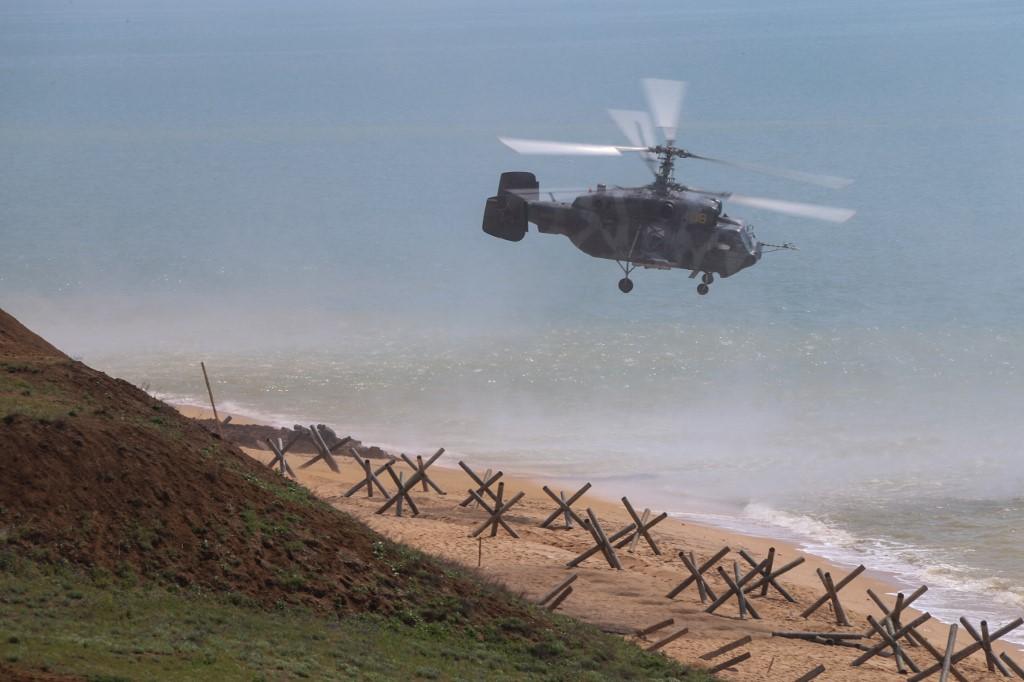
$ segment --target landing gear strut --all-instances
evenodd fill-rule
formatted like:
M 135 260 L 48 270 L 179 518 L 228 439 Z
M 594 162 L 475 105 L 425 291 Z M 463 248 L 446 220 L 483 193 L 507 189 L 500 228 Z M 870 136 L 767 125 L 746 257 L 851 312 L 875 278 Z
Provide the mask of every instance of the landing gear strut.
M 623 293 L 628 293 L 632 291 L 634 285 L 632 281 L 629 277 L 630 274 L 636 267 L 627 261 L 624 265 L 621 261 L 616 261 L 620 268 L 622 269 L 625 276 L 618 282 L 618 288 Z

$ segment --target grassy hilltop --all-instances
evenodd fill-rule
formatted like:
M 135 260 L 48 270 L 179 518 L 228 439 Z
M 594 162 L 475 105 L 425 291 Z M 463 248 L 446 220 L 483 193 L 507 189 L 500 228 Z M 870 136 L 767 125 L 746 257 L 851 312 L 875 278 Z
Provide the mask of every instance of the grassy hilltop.
M 0 678 L 17 680 L 348 679 L 711 679 L 577 621 L 534 608 L 515 595 L 472 572 L 385 539 L 345 513 L 335 510 L 140 390 L 73 361 L 0 310 L 0 664 Z

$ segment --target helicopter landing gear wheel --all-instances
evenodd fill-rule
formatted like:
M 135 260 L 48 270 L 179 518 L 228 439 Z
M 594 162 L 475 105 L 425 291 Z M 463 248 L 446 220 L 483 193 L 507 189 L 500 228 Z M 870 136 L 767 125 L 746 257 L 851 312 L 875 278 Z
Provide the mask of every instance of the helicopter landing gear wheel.
M 709 291 L 709 287 L 706 283 L 702 283 L 698 285 L 697 290 L 698 294 L 702 295 L 706 295 Z
M 619 290 L 623 293 L 628 293 L 632 291 L 634 285 L 631 279 L 625 277 L 618 281 L 618 286 Z
M 705 285 L 709 285 L 714 282 L 714 278 L 713 274 L 709 272 L 705 272 L 702 276 L 702 281 Z

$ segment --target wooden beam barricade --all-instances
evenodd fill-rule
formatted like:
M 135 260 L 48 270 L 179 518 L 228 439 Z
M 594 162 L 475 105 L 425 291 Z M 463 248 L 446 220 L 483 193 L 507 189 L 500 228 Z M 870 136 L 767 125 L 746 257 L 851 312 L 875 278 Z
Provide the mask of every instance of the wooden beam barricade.
M 928 590 L 927 585 L 922 585 L 908 597 L 904 598 L 903 592 L 897 595 L 897 601 L 895 606 L 891 611 L 876 593 L 870 587 L 866 591 L 868 595 L 880 610 L 884 617 L 882 622 L 888 622 L 893 625 L 896 629 L 900 629 L 901 625 L 902 614 L 908 607 Z M 917 631 L 913 631 L 908 634 L 907 641 L 913 645 L 917 643 L 912 640 Z M 874 634 L 874 628 L 869 627 L 865 632 L 866 637 Z
M 626 497 L 622 497 L 622 501 L 626 509 L 636 526 L 633 536 L 629 536 L 621 540 L 615 547 L 621 548 L 630 543 L 635 538 L 642 536 L 657 556 L 662 553 L 649 533 L 649 530 L 658 523 L 667 518 L 668 514 L 664 512 L 652 520 L 645 523 L 636 512 Z
M 699 656 L 700 659 L 709 661 L 730 651 L 743 645 L 748 644 L 752 641 L 752 637 L 749 635 L 745 635 L 745 636 L 733 641 L 705 654 Z
M 596 515 L 592 509 L 588 507 L 586 511 L 589 521 L 587 527 L 611 567 L 617 570 L 622 570 L 622 566 L 619 560 L 612 542 L 606 535 Z M 631 524 L 634 528 L 636 524 Z
M 819 665 L 806 673 L 795 680 L 795 682 L 809 682 L 817 677 L 826 671 L 826 666 L 818 664 Z
M 542 528 L 547 528 L 561 516 L 565 518 L 566 528 L 571 528 L 570 519 L 575 521 L 581 526 L 585 526 L 586 522 L 571 508 L 571 505 L 580 499 L 591 487 L 591 483 L 588 482 L 567 499 L 564 498 L 564 491 L 561 496 L 555 495 L 553 491 L 546 485 L 541 488 L 559 507 L 538 525 Z
M 640 629 L 634 634 L 638 637 L 644 637 L 649 634 L 650 634 L 675 623 L 674 618 L 669 618 Z
M 387 499 L 384 504 L 374 513 L 382 514 L 389 508 L 394 505 L 398 505 L 403 501 L 407 502 L 410 509 L 414 516 L 419 516 L 419 511 L 415 502 L 409 494 L 409 491 L 414 483 L 410 483 L 404 479 L 404 472 L 397 474 L 393 467 L 395 460 L 391 460 L 384 465 L 386 470 L 396 487 L 396 493 Z M 401 516 L 401 505 L 396 510 L 396 515 Z
M 819 567 L 816 572 L 825 589 L 831 603 L 837 624 L 845 626 L 849 626 L 850 624 L 838 596 L 836 588 L 832 580 L 830 572 L 823 571 Z
M 293 437 L 286 443 L 280 438 L 273 439 L 267 438 L 266 442 L 274 453 L 274 457 L 268 465 L 272 470 L 277 464 L 281 474 L 289 474 L 293 479 L 297 478 L 295 473 L 290 466 L 285 458 L 285 454 L 290 447 L 297 439 L 297 437 Z
M 458 464 L 477 486 L 476 491 L 477 495 L 487 495 L 492 501 L 496 501 L 497 495 L 489 488 L 503 476 L 503 472 L 499 471 L 493 475 L 482 479 L 467 465 L 463 461 L 459 461 Z M 468 495 L 464 500 L 459 503 L 459 506 L 466 507 L 474 501 L 473 495 Z
M 881 638 L 881 642 L 871 647 L 850 664 L 855 667 L 861 665 L 887 648 L 891 649 L 898 662 L 904 659 L 913 671 L 919 672 L 915 664 L 904 655 L 901 660 L 899 641 L 910 630 L 919 626 L 930 619 L 930 614 L 926 612 L 907 625 L 891 634 L 876 621 L 873 616 L 869 615 L 868 620 Z
M 577 566 L 584 561 L 595 554 L 603 551 L 603 544 L 599 541 L 595 539 L 595 545 L 565 564 L 569 567 L 573 567 Z M 635 524 L 631 523 L 607 538 L 608 543 L 614 542 L 629 533 L 635 528 Z M 589 521 L 585 527 L 590 528 Z M 594 535 L 593 530 L 590 535 Z
M 564 590 L 546 607 L 548 611 L 555 611 L 569 595 L 573 594 L 574 588 L 570 586 Z
M 819 608 L 832 599 L 833 595 L 837 595 L 840 590 L 851 582 L 865 570 L 865 565 L 860 565 L 837 583 L 833 585 L 833 590 L 827 590 L 825 595 L 821 597 L 801 613 L 801 617 L 807 618 Z
M 987 621 L 980 621 L 981 633 L 976 630 L 965 617 L 961 617 L 959 621 L 962 626 L 975 641 L 981 644 L 986 660 L 987 669 L 993 673 L 997 668 L 1004 677 L 1011 677 L 1010 673 L 994 653 L 991 646 L 991 640 L 989 635 Z
M 303 432 L 309 435 L 318 453 L 317 455 L 300 465 L 300 468 L 307 468 L 317 461 L 323 459 L 328 466 L 336 473 L 340 473 L 340 468 L 332 455 L 334 451 L 346 445 L 353 440 L 348 436 L 341 439 L 329 448 L 321 435 L 319 426 L 310 426 L 308 430 L 303 429 Z
M 718 568 L 719 573 L 729 585 L 729 589 L 715 600 L 714 600 L 704 612 L 712 613 L 723 604 L 738 591 L 742 589 L 747 583 L 760 573 L 767 559 L 738 580 L 734 582 L 720 566 Z M 752 616 L 756 612 L 751 609 Z M 756 614 L 754 618 L 760 618 Z M 751 606 L 747 604 L 748 609 Z
M 406 454 L 402 453 L 400 457 L 412 470 L 418 474 L 420 482 L 422 483 L 424 492 L 428 492 L 428 486 L 434 489 L 438 494 L 445 495 L 446 493 L 431 479 L 427 473 L 427 469 L 430 465 L 424 463 L 422 456 L 417 455 L 415 463 Z M 436 458 L 430 460 L 431 464 Z M 439 452 L 443 453 L 443 447 Z
M 708 670 L 709 674 L 714 674 L 743 662 L 751 658 L 751 654 L 748 652 L 744 652 L 744 653 L 716 665 Z
M 628 547 L 627 551 L 632 554 L 635 553 L 641 535 L 638 533 L 633 533 L 631 538 L 628 541 Z M 649 508 L 645 508 L 641 516 L 639 523 L 640 526 L 645 526 L 650 518 L 651 513 Z M 621 543 L 618 547 L 622 547 Z
M 1004 652 L 999 655 L 1002 660 L 1016 675 L 1022 679 L 1024 679 L 1024 669 L 1018 664 L 1005 652 Z
M 488 519 L 471 533 L 470 537 L 478 537 L 489 525 L 491 528 L 490 537 L 496 537 L 499 524 L 514 538 L 519 538 L 518 533 L 507 524 L 502 517 L 507 511 L 524 497 L 525 493 L 521 491 L 507 501 L 503 500 L 504 483 L 500 483 L 497 499 L 493 510 L 484 499 L 471 490 L 469 491 L 476 500 L 489 514 Z
M 749 586 L 744 590 L 748 594 L 754 592 L 759 586 L 761 590 L 761 596 L 767 596 L 769 586 L 774 587 L 789 603 L 796 603 L 796 599 L 784 588 L 777 581 L 777 576 L 782 574 L 772 574 L 776 552 L 774 547 L 770 547 L 768 552 L 767 561 L 759 579 L 755 585 Z M 758 563 L 750 553 L 743 549 L 737 553 L 751 566 L 756 566 Z M 792 566 L 793 568 L 804 560 L 800 557 L 800 561 Z
M 976 652 L 982 649 L 982 644 L 976 641 L 949 657 L 950 665 L 954 665 Z M 990 634 L 989 641 L 994 642 L 1024 624 L 1024 618 L 1019 618 Z M 942 669 L 944 663 L 940 662 L 909 678 L 907 682 L 919 682 L 934 674 Z
M 919 635 L 916 636 L 941 665 L 939 682 L 948 682 L 948 677 L 951 672 L 960 682 L 967 682 L 966 678 L 952 665 L 951 658 L 955 650 L 955 646 L 958 632 L 958 625 L 955 623 L 950 626 L 947 641 L 945 653 L 940 653 L 931 646 L 924 638 Z
M 740 575 L 739 574 L 738 563 L 734 561 L 734 571 L 735 579 L 728 574 L 730 573 L 720 566 L 716 567 L 718 572 L 729 588 L 728 594 L 722 596 L 726 598 L 731 595 L 736 595 L 740 618 L 744 620 L 748 611 L 753 618 L 761 619 L 755 607 L 746 600 L 742 588 Z M 748 574 L 745 578 L 749 580 L 751 576 Z
M 857 633 L 817 632 L 776 631 L 770 634 L 774 637 L 806 640 L 811 641 L 822 640 L 843 641 L 851 641 L 865 639 L 865 635 Z
M 370 461 L 361 457 L 355 449 L 350 447 L 348 450 L 349 455 L 356 461 L 364 473 L 364 479 L 357 483 L 342 495 L 345 497 L 350 497 L 365 486 L 367 489 L 367 497 L 373 497 L 373 489 L 375 485 L 387 500 L 390 498 L 390 494 L 383 484 L 379 481 L 378 476 L 387 470 L 390 464 L 390 461 L 382 465 L 375 470 L 373 469 Z
M 687 555 L 684 551 L 679 551 L 679 557 L 691 574 L 691 576 L 695 576 L 695 581 L 702 604 L 706 604 L 709 597 L 712 601 L 717 597 L 713 590 L 700 573 L 700 569 L 696 566 L 695 557 L 692 551 Z
M 782 575 L 802 564 L 806 560 L 805 557 L 799 557 L 779 568 L 772 571 L 766 575 L 764 575 L 746 588 L 744 592 L 749 593 L 764 587 L 765 582 L 775 581 Z
M 730 547 L 723 547 L 713 556 L 698 567 L 693 566 L 693 557 L 691 552 L 688 562 L 684 556 L 683 552 L 678 553 L 684 564 L 690 572 L 692 574 L 685 579 L 665 596 L 670 599 L 676 596 L 692 583 L 697 582 L 699 590 L 705 590 L 710 597 L 714 600 L 716 598 L 704 579 L 702 575 L 709 570 L 730 551 Z
M 395 504 L 398 499 L 403 498 L 410 503 L 411 508 L 416 509 L 415 505 L 409 493 L 420 480 L 425 473 L 426 468 L 433 464 L 444 452 L 444 448 L 441 448 L 425 462 L 423 471 L 415 470 L 408 480 L 404 481 L 402 486 L 399 487 L 395 494 L 386 501 L 383 506 L 376 511 L 377 514 L 381 514 Z M 386 469 L 391 477 L 397 484 L 398 478 L 393 470 L 394 460 L 387 463 Z M 414 515 L 418 515 L 418 510 L 417 508 Z
M 672 642 L 687 634 L 689 631 L 688 627 L 684 627 L 648 646 L 646 650 L 649 652 L 657 651 Z
M 537 602 L 537 606 L 543 606 L 575 582 L 578 578 L 578 574 L 572 574 L 560 583 Z

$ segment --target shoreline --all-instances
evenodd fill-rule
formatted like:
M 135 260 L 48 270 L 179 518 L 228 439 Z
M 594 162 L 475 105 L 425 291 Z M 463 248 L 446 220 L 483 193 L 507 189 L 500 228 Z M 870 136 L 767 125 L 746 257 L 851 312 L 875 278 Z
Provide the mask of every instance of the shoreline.
M 341 498 L 341 494 L 355 481 L 353 466 L 343 467 L 339 477 L 320 463 L 300 471 L 299 480 L 321 498 L 354 515 L 389 537 L 471 566 L 476 564 L 476 543 L 466 542 L 466 527 L 448 498 L 442 506 L 416 498 L 417 503 L 431 512 L 415 519 L 376 515 L 365 497 Z M 801 606 L 824 593 L 816 569 L 829 572 L 838 580 L 853 568 L 808 551 L 788 538 L 747 533 L 691 519 L 683 512 L 675 512 L 651 532 L 660 544 L 664 539 L 696 553 L 699 562 L 724 546 L 746 550 L 759 559 L 767 555 L 770 547 L 776 548 L 776 567 L 802 556 L 805 562 L 779 580 L 798 597 Z M 835 621 L 829 619 L 829 609 L 823 607 L 808 620 L 794 617 L 801 609 L 772 598 L 773 615 L 762 621 L 712 617 L 693 607 L 692 585 L 679 599 L 686 603 L 683 622 L 696 621 L 688 635 L 665 651 L 685 662 L 702 664 L 695 656 L 725 643 L 723 634 L 754 633 L 766 656 L 788 656 L 793 641 L 767 637 L 771 630 L 835 630 Z M 493 569 L 497 577 L 519 593 L 542 594 L 564 570 L 564 561 L 552 561 L 556 555 L 568 556 L 559 532 L 553 540 L 535 537 L 520 546 L 530 550 L 518 550 L 514 545 L 523 541 L 499 537 L 479 546 L 500 548 L 502 567 Z M 857 629 L 866 630 L 865 614 L 880 614 L 865 592 L 869 587 L 891 606 L 898 591 L 908 594 L 913 590 L 891 574 L 869 567 L 840 595 L 844 607 Z M 555 506 L 540 487 L 545 480 L 554 488 L 564 486 L 567 496 L 585 482 L 582 478 L 504 471 L 506 486 L 527 493 L 520 507 L 529 508 L 533 522 L 526 529 L 514 524 L 523 535 L 535 536 L 536 515 Z M 629 558 L 634 564 L 614 578 L 629 581 L 628 574 L 638 571 L 646 578 L 662 580 L 662 587 L 641 600 L 646 608 L 676 609 L 678 600 L 665 600 L 664 585 L 682 579 L 684 568 L 672 551 L 652 560 Z M 849 667 L 856 651 L 810 644 L 803 654 L 811 660 L 832 659 L 829 669 L 842 665 L 829 679 L 856 680 L 898 678 L 890 661 L 878 658 L 861 668 Z M 603 525 L 619 527 L 629 520 L 616 492 L 605 482 L 598 482 L 574 508 L 592 507 Z M 592 597 L 585 605 L 582 597 L 567 600 L 564 610 L 567 614 L 601 624 L 593 612 L 605 607 L 605 602 L 620 597 L 621 586 L 609 585 L 607 594 Z M 448 491 L 465 488 L 469 480 L 455 464 L 443 457 L 431 470 L 432 476 Z M 919 629 L 937 647 L 944 648 L 947 626 L 934 618 Z M 210 410 L 192 405 L 175 405 L 186 417 L 210 417 Z M 726 679 L 774 679 L 745 672 L 742 666 Z M 515 568 L 525 560 L 520 555 L 544 555 L 544 563 Z M 610 570 L 590 562 L 585 563 L 588 573 L 606 574 Z M 246 449 L 247 454 L 267 463 L 270 452 Z M 1016 655 L 1017 647 L 997 641 L 995 649 Z M 233 420 L 239 423 L 264 423 L 233 413 Z M 903 620 L 907 622 L 921 613 L 910 607 Z M 630 495 L 640 514 L 645 500 Z M 917 653 L 920 664 L 929 665 L 927 654 Z M 765 609 L 766 599 L 756 599 L 757 609 Z M 728 602 L 721 610 L 733 613 L 735 606 Z M 639 612 L 633 627 L 643 624 Z M 615 613 L 631 613 L 629 605 Z M 602 575 L 603 582 L 611 583 L 612 578 Z M 695 635 L 699 628 L 711 634 Z

